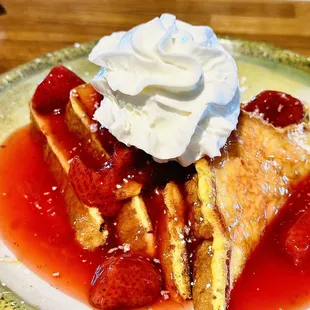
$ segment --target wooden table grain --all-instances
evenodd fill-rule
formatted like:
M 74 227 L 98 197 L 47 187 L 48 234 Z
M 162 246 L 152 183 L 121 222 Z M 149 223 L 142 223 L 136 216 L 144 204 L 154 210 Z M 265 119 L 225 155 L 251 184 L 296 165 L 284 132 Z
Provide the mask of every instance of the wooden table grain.
M 227 36 L 271 43 L 277 46 L 310 56 L 310 1 L 265 0 L 135 0 L 0 0 L 6 11 L 6 15 L 0 15 L 0 74 L 18 65 L 44 54 L 75 43 L 80 43 L 96 39 L 115 31 L 130 29 L 134 25 L 145 22 L 164 12 L 174 13 L 178 18 L 194 24 L 210 25 L 218 35 Z

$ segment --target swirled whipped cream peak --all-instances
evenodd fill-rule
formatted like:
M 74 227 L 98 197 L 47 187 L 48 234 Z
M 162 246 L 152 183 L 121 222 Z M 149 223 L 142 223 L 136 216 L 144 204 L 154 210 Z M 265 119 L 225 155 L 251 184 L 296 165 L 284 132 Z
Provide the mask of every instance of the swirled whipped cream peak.
M 218 156 L 227 139 L 236 126 L 240 110 L 240 96 L 236 64 L 233 59 L 222 47 L 212 29 L 206 26 L 194 26 L 176 19 L 174 15 L 164 14 L 158 18 L 137 26 L 127 32 L 118 32 L 102 38 L 89 55 L 89 60 L 102 67 L 98 74 L 90 81 L 96 90 L 105 97 L 93 117 L 120 141 L 129 146 L 134 146 L 153 156 L 156 161 L 161 162 L 176 160 L 183 166 L 187 166 L 206 155 L 212 158 Z

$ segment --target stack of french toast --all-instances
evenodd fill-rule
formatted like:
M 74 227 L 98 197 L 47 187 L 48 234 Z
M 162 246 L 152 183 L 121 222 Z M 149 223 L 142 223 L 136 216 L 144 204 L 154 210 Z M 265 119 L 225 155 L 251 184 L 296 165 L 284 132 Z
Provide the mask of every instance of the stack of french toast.
M 192 298 L 195 310 L 209 309 L 218 310 L 227 308 L 231 291 L 249 257 L 258 244 L 266 228 L 284 204 L 291 190 L 291 186 L 310 172 L 308 148 L 310 127 L 305 121 L 279 129 L 251 112 L 241 111 L 237 127 L 222 150 L 222 156 L 213 159 L 203 158 L 190 167 L 184 168 L 177 164 L 156 164 L 151 157 L 132 147 L 127 147 L 118 142 L 92 118 L 102 98 L 90 84 L 83 84 L 71 89 L 69 102 L 59 110 L 55 109 L 52 113 L 43 113 L 34 102 L 30 103 L 32 121 L 38 134 L 43 136 L 46 159 L 65 197 L 67 212 L 77 240 L 82 247 L 91 251 L 99 247 L 111 250 L 110 237 L 116 238 L 118 245 L 128 245 L 130 252 L 159 260 L 164 280 L 164 288 L 172 299 L 181 303 Z

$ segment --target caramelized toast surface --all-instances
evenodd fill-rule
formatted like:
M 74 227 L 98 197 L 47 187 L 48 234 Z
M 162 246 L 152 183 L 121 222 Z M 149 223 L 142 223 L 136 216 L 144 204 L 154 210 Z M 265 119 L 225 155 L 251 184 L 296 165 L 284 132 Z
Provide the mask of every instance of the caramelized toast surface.
M 212 261 L 209 265 L 212 275 L 212 291 L 217 292 L 216 282 L 222 290 L 218 298 L 214 292 L 212 303 L 212 309 L 225 309 L 227 304 L 227 298 L 220 298 L 226 296 L 223 292 L 224 288 L 229 292 L 240 275 L 248 258 L 257 245 L 267 226 L 275 217 L 279 210 L 284 204 L 293 184 L 308 174 L 310 170 L 308 149 L 309 141 L 309 126 L 304 124 L 295 125 L 282 129 L 276 128 L 242 111 L 239 119 L 238 128 L 232 135 L 223 151 L 222 156 L 213 160 L 202 159 L 196 163 L 196 167 L 198 175 L 198 190 L 202 214 L 204 214 L 204 220 L 208 221 L 213 232 L 212 255 Z M 209 307 L 208 300 L 200 298 L 194 292 L 194 303 L 199 304 L 198 308 Z M 202 250 L 199 250 L 195 265 L 195 270 L 201 270 L 203 262 L 199 263 Z M 216 259 L 217 252 L 222 255 L 226 255 L 227 265 L 223 264 L 223 260 Z M 200 292 L 208 294 L 201 289 L 195 288 Z M 208 213 L 204 212 L 203 209 L 213 211 Z
M 187 300 L 191 298 L 190 281 L 188 259 L 185 237 L 186 213 L 186 206 L 182 195 L 177 185 L 173 182 L 169 182 L 163 190 L 162 192 L 165 216 L 164 216 L 161 224 L 162 226 L 158 234 L 159 254 L 166 283 L 166 286 L 169 291 L 172 298 L 177 301 Z
M 132 251 L 136 253 L 146 253 L 150 257 L 155 257 L 156 247 L 156 239 L 154 233 L 152 224 L 148 215 L 146 207 L 143 198 L 140 196 L 136 196 L 124 203 L 116 218 L 115 224 L 115 229 L 119 239 L 121 243 L 129 244 Z
M 290 191 L 290 187 L 294 182 L 298 181 L 308 174 L 310 170 L 309 161 L 310 157 L 307 151 L 307 144 L 310 131 L 308 126 L 303 124 L 295 125 L 282 129 L 276 129 L 272 125 L 264 123 L 259 119 L 250 117 L 247 113 L 243 113 L 239 119 L 238 129 L 230 141 L 230 145 L 224 152 L 223 156 L 210 164 L 214 171 L 216 182 L 216 204 L 227 228 L 232 242 L 232 250 L 230 266 L 231 274 L 230 282 L 232 286 L 240 274 L 248 257 L 257 244 L 268 223 L 273 220 L 279 210 L 284 204 Z

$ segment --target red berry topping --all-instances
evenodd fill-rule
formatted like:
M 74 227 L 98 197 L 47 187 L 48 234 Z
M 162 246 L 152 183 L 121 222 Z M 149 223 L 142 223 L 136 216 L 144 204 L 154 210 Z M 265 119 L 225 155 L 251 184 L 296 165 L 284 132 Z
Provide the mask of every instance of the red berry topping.
M 262 92 L 255 97 L 247 104 L 242 105 L 242 109 L 248 112 L 256 112 L 262 115 L 262 118 L 272 124 L 276 127 L 284 127 L 288 126 L 292 124 L 297 124 L 303 120 L 305 113 L 303 103 L 299 100 L 285 93 L 281 92 L 267 90 Z
M 69 176 L 69 180 L 73 187 L 75 192 L 81 201 L 87 205 L 92 206 L 98 206 L 103 216 L 115 216 L 121 206 L 120 202 L 116 201 L 116 194 L 115 196 L 117 181 L 116 171 L 113 167 L 111 161 L 106 162 L 103 168 L 98 171 L 95 170 L 86 166 L 78 156 L 75 156 L 70 163 Z
M 65 67 L 63 66 L 55 66 L 40 84 L 38 85 L 36 90 L 32 99 L 33 106 L 38 112 L 45 113 L 52 113 L 56 110 L 61 110 L 65 107 L 69 100 L 70 91 L 77 86 L 86 83 L 74 73 Z
M 299 217 L 295 223 L 288 232 L 286 238 L 285 242 L 285 246 L 286 250 L 293 260 L 296 265 L 302 265 L 306 258 L 310 257 L 310 209 L 306 211 L 305 210 L 304 214 Z
M 134 148 L 128 148 L 118 143 L 115 147 L 114 153 L 111 159 L 106 162 L 100 170 L 96 170 L 85 165 L 81 158 L 77 156 L 73 158 L 70 164 L 69 175 L 69 180 L 73 187 L 76 194 L 82 202 L 90 206 L 98 206 L 103 216 L 115 216 L 121 206 L 120 202 L 116 200 L 116 193 L 118 186 L 124 182 L 123 178 L 133 178 L 132 175 L 128 175 L 129 170 L 131 174 L 139 172 L 135 168 L 135 160 L 138 159 L 134 156 L 138 150 Z
M 147 305 L 156 299 L 160 294 L 162 283 L 161 275 L 158 269 L 149 261 L 144 257 L 126 253 L 124 254 L 116 254 L 107 258 L 97 269 L 97 270 L 92 281 L 90 295 L 90 304 L 96 308 L 106 310 L 119 309 L 132 309 L 142 307 Z

